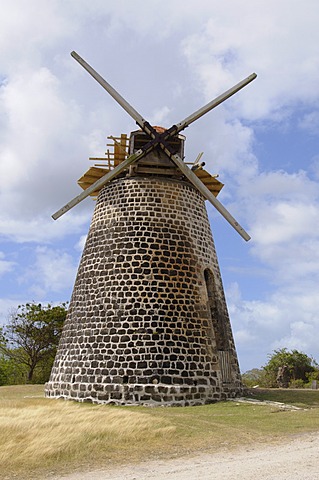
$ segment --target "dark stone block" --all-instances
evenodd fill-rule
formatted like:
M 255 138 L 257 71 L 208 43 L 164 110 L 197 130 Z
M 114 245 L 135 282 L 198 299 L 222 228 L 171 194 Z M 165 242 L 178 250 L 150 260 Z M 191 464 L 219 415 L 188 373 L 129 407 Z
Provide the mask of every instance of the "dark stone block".
M 151 399 L 151 395 L 145 394 L 143 395 L 141 395 L 140 398 L 141 401 L 146 401 Z
M 172 377 L 166 375 L 162 375 L 160 378 L 160 382 L 164 384 L 172 384 Z
M 112 392 L 110 395 L 110 399 L 115 400 L 117 400 L 122 399 L 122 393 L 120 392 Z

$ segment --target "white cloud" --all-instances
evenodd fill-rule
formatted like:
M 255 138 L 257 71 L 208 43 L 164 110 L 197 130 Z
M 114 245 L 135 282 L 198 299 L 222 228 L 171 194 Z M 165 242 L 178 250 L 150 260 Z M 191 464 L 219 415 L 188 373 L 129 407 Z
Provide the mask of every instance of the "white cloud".
M 170 114 L 171 110 L 168 106 L 164 106 L 163 107 L 153 113 L 149 119 L 149 122 L 153 125 L 161 126 L 165 125 L 165 126 L 169 123 L 168 120 L 168 115 Z
M 4 325 L 8 319 L 9 316 L 12 311 L 18 307 L 16 306 L 26 303 L 26 301 L 19 301 L 22 299 L 1 299 L 0 297 L 0 327 Z
M 22 280 L 23 283 L 28 285 L 28 289 L 30 293 L 36 295 L 37 298 L 42 298 L 47 297 L 48 292 L 61 292 L 66 289 L 68 289 L 73 285 L 77 267 L 77 263 L 71 255 L 65 252 L 46 247 L 37 247 L 35 252 L 36 254 L 36 260 L 33 266 L 26 273 Z
M 306 285 L 298 284 L 293 292 L 283 287 L 263 301 L 247 301 L 239 297 L 238 291 L 233 296 L 233 289 L 228 290 L 227 295 L 236 343 L 239 353 L 239 357 L 244 370 L 251 367 L 251 357 L 255 358 L 255 366 L 258 367 L 267 362 L 267 355 L 276 349 L 285 347 L 290 349 L 295 348 L 319 359 L 319 349 L 317 339 L 317 332 L 319 328 L 319 320 L 317 313 L 319 306 L 319 299 L 316 292 L 308 292 Z
M 93 19 L 105 24 L 101 43 L 108 28 L 123 36 L 123 28 L 131 27 L 131 47 L 139 45 L 140 38 L 152 31 L 151 43 L 154 47 L 158 39 L 173 35 L 177 51 L 188 60 L 187 81 L 181 78 L 179 89 L 180 100 L 191 101 L 188 88 L 191 81 L 191 93 L 202 93 L 202 88 L 209 99 L 240 79 L 245 68 L 256 63 L 263 66 L 259 91 L 252 85 L 231 100 L 230 107 L 222 108 L 218 116 L 211 116 L 209 122 L 204 124 L 203 132 L 213 132 L 206 161 L 210 167 L 210 158 L 214 158 L 214 168 L 236 176 L 237 183 L 240 177 L 251 176 L 256 171 L 256 159 L 252 152 L 254 138 L 252 128 L 243 125 L 237 118 L 239 113 L 254 119 L 262 101 L 269 105 L 262 109 L 264 115 L 270 112 L 272 100 L 276 97 L 276 108 L 284 108 L 286 96 L 279 97 L 284 81 L 273 83 L 274 92 L 262 82 L 273 77 L 266 68 L 267 62 L 276 65 L 281 59 L 282 50 L 289 44 L 293 50 L 297 43 L 294 32 L 287 27 L 301 19 L 309 32 L 313 33 L 316 26 L 314 21 L 298 9 L 292 9 L 279 29 L 276 19 L 280 18 L 286 4 L 271 8 L 272 2 L 260 2 L 258 9 L 234 2 L 230 11 L 216 2 L 189 2 L 187 7 L 180 1 L 173 1 L 170 7 L 170 15 L 163 24 L 161 20 L 167 16 L 157 1 L 145 6 L 145 1 L 129 5 L 125 2 L 112 3 L 99 1 L 71 3 L 66 7 L 57 1 L 45 8 L 41 2 L 33 0 L 31 9 L 23 9 L 20 1 L 5 10 L 6 24 L 5 28 L 14 46 L 27 37 L 29 61 L 20 63 L 18 57 L 24 51 L 17 48 L 15 60 L 20 65 L 18 70 L 13 69 L 2 91 L 2 107 L 7 124 L 3 132 L 0 172 L 7 178 L 2 194 L 2 211 L 9 210 L 9 215 L 16 219 L 29 218 L 41 213 L 43 207 L 66 201 L 76 194 L 75 181 L 87 167 L 86 158 L 89 154 L 98 155 L 103 146 L 101 123 L 111 123 L 114 116 L 110 111 L 118 112 L 118 107 L 112 103 L 101 104 L 102 95 L 93 96 L 99 89 L 73 61 L 60 54 L 61 43 L 72 34 L 79 35 L 80 43 L 85 41 L 84 27 Z M 171 109 L 157 106 L 153 116 L 156 123 L 167 122 Z M 304 68 L 296 71 L 296 83 L 303 78 L 303 90 L 308 90 L 304 83 L 311 80 L 303 75 L 310 62 L 303 62 Z M 174 69 L 170 72 L 165 71 L 153 82 L 156 93 L 166 77 L 175 73 Z M 55 73 L 57 55 L 65 70 L 58 77 Z M 44 54 L 52 48 L 58 49 L 49 62 L 44 62 Z M 308 42 L 311 34 L 307 33 L 305 38 L 298 39 L 298 47 L 293 54 L 301 54 L 300 42 Z M 81 101 L 88 107 L 86 88 L 90 92 L 91 104 L 89 110 L 82 111 Z M 144 52 L 136 48 L 136 64 L 142 60 Z M 14 34 L 13 23 L 21 21 L 23 28 Z M 300 89 L 293 89 L 288 91 L 295 100 L 300 94 Z M 119 57 L 115 70 L 126 72 Z M 280 38 L 286 40 L 276 50 L 272 46 Z M 135 91 L 141 88 L 132 81 L 130 88 Z M 34 9 L 42 22 L 35 22 L 33 14 Z M 245 112 L 248 104 L 253 106 L 253 112 Z M 143 8 L 143 22 L 140 15 L 138 4 Z M 242 22 L 241 29 L 237 28 L 239 16 Z M 49 29 L 45 28 L 48 18 L 51 18 Z M 292 61 L 292 50 L 286 60 Z M 73 95 L 75 85 L 79 94 Z M 40 58 L 34 54 L 36 50 L 40 53 Z M 314 51 L 307 50 L 311 58 Z M 206 135 L 206 145 L 211 135 Z M 315 4 L 311 3 L 308 12 Z
M 308 202 L 317 198 L 319 193 L 319 187 L 317 183 L 310 180 L 306 171 L 302 170 L 292 173 L 288 173 L 283 170 L 276 170 L 278 171 L 260 172 L 254 176 L 253 181 L 249 178 L 247 183 L 245 186 L 245 195 L 252 199 L 253 198 L 260 197 L 269 201 L 278 199 L 285 200 L 289 200 Z
M 221 174 L 231 178 L 232 176 L 234 182 L 241 182 L 242 178 L 248 179 L 256 174 L 258 165 L 257 160 L 253 153 L 252 149 L 254 137 L 253 131 L 250 127 L 244 126 L 239 120 L 234 120 L 230 122 L 223 118 L 219 115 L 217 121 L 213 120 L 211 128 L 214 133 L 211 141 L 208 137 L 207 142 L 209 146 L 209 154 L 213 160 L 214 166 Z
M 90 215 L 86 213 L 75 214 L 67 216 L 66 215 L 55 222 L 51 218 L 52 211 L 40 216 L 35 216 L 27 221 L 18 218 L 14 218 L 6 213 L 0 217 L 0 226 L 1 236 L 18 243 L 29 242 L 48 243 L 62 238 L 71 233 L 80 233 L 84 227 L 88 225 Z M 61 207 L 61 203 L 56 206 Z M 92 201 L 92 208 L 94 205 Z
M 267 0 L 225 3 L 215 0 L 170 0 L 169 14 L 160 0 L 135 2 L 102 0 L 64 2 L 55 0 L 49 4 L 39 0 L 23 1 L 15 0 L 2 9 L 0 23 L 1 86 L 0 91 L 0 173 L 2 180 L 0 198 L 0 229 L 2 237 L 15 242 L 35 242 L 36 263 L 23 275 L 26 291 L 42 298 L 52 292 L 62 292 L 73 282 L 78 252 L 83 246 L 87 224 L 94 203 L 88 200 L 55 223 L 49 218 L 52 213 L 80 191 L 75 182 L 89 166 L 87 156 L 100 156 L 105 149 L 105 136 L 136 128 L 131 120 L 69 56 L 69 51 L 75 49 L 92 63 L 139 110 L 153 122 L 165 125 L 184 117 L 252 72 L 258 72 L 257 80 L 187 130 L 187 160 L 194 160 L 199 151 L 204 150 L 207 167 L 227 184 L 221 195 L 223 201 L 231 201 L 230 210 L 247 221 L 253 239 L 249 247 L 256 260 L 270 273 L 271 280 L 252 300 L 230 295 L 230 306 L 240 347 L 253 356 L 268 353 L 278 345 L 299 345 L 311 353 L 316 326 L 318 271 L 318 184 L 310 178 L 310 172 L 318 180 L 318 161 L 313 157 L 312 171 L 294 169 L 292 157 L 290 171 L 262 172 L 254 151 L 256 138 L 255 121 L 269 129 L 285 127 L 288 134 L 291 115 L 304 133 L 314 135 L 318 130 L 319 70 L 318 51 L 318 2 L 309 0 L 307 6 L 292 0 Z M 73 255 L 42 246 L 75 232 L 81 236 Z M 13 268 L 3 256 L 0 260 L 0 271 Z
M 319 111 L 313 111 L 311 112 L 306 114 L 300 119 L 299 123 L 299 127 L 304 130 L 305 130 L 314 135 L 317 135 L 319 132 Z
M 60 82 L 46 67 L 33 71 L 26 70 L 12 77 L 11 81 L 0 89 L 0 117 L 6 120 L 6 125 L 0 134 L 2 138 L 0 150 L 0 176 L 4 179 L 0 195 L 0 221 L 1 235 L 19 242 L 28 241 L 46 242 L 71 232 L 77 232 L 88 220 L 88 214 L 85 210 L 92 211 L 93 203 L 88 200 L 73 215 L 54 224 L 51 218 L 52 213 L 81 191 L 76 182 L 85 169 L 81 164 L 85 164 L 87 155 L 85 134 L 76 141 L 76 149 L 72 151 L 77 128 L 80 128 L 79 109 L 71 102 L 63 99 Z
M 15 262 L 5 260 L 5 256 L 4 253 L 0 251 L 0 276 L 13 270 L 14 266 L 15 266 Z
M 23 0 L 15 0 L 7 4 L 1 9 L 0 28 L 0 45 L 1 67 L 5 73 L 15 73 L 31 63 L 36 64 L 44 61 L 43 56 L 45 49 L 54 47 L 60 41 L 74 35 L 77 26 L 74 20 L 70 23 L 70 18 L 66 17 L 63 9 L 59 8 L 59 2 L 53 1 L 45 5 L 41 0 L 30 0 L 27 5 Z
M 285 347 L 291 350 L 296 349 L 305 352 L 314 357 L 318 359 L 318 347 L 316 339 L 319 325 L 319 322 L 315 319 L 307 321 L 302 321 L 302 315 L 301 320 L 297 320 L 290 322 L 289 327 L 287 334 L 283 337 L 274 341 L 273 346 L 274 349 L 284 348 Z
M 312 173 L 313 174 L 315 179 L 318 180 L 319 180 L 319 155 L 315 155 L 312 159 L 309 169 L 310 173 Z
M 277 198 L 277 201 L 271 202 L 264 206 L 264 211 L 259 210 L 259 218 L 256 218 L 255 223 L 251 230 L 255 240 L 260 247 L 266 245 L 266 248 L 273 244 L 280 244 L 284 242 L 290 242 L 291 240 L 304 238 L 305 236 L 316 237 L 317 233 L 314 226 L 319 219 L 318 205 L 314 203 L 308 205 L 304 203 L 284 202 Z
M 319 319 L 317 315 L 319 304 L 317 289 L 319 278 L 319 233 L 316 226 L 319 221 L 319 185 L 310 179 L 306 171 L 300 171 L 290 174 L 283 171 L 257 173 L 247 182 L 241 204 L 250 223 L 251 245 L 251 252 L 267 269 L 269 276 L 268 295 L 255 300 L 247 300 L 241 297 L 239 288 L 231 288 L 228 293 L 229 307 L 234 326 L 235 336 L 243 369 L 251 368 L 250 358 L 255 358 L 260 365 L 265 364 L 270 353 L 275 349 L 285 347 L 299 349 L 318 358 L 319 354 L 316 332 L 319 327 Z
M 285 0 L 279 3 L 274 1 L 245 2 L 232 2 L 232 8 L 225 8 L 224 4 L 212 2 L 203 31 L 190 34 L 183 42 L 184 52 L 193 68 L 199 73 L 206 96 L 211 97 L 255 70 L 260 78 L 246 91 L 238 95 L 231 108 L 236 107 L 237 113 L 253 119 L 271 116 L 276 120 L 286 114 L 285 109 L 299 101 L 311 103 L 317 96 L 316 90 L 319 74 L 317 50 L 314 40 L 318 36 L 316 19 L 318 14 L 318 4 L 314 1 L 308 2 L 306 10 L 300 3 Z M 301 29 L 303 35 L 295 35 Z
M 86 242 L 87 236 L 87 234 L 83 235 L 82 235 L 79 240 L 74 247 L 76 251 L 82 252 L 84 248 Z
M 0 175 L 6 179 L 2 189 L 0 201 L 4 202 L 7 212 L 10 208 L 14 214 L 30 215 L 40 211 L 56 196 L 55 190 L 65 184 L 65 156 L 70 148 L 67 144 L 74 134 L 74 129 L 79 122 L 78 109 L 69 103 L 63 101 L 59 88 L 59 83 L 54 75 L 45 67 L 33 72 L 27 70 L 12 78 L 10 82 L 0 89 L 0 106 L 3 117 L 7 119 L 6 128 L 2 132 L 2 143 L 0 151 Z M 68 174 L 74 170 L 74 164 L 71 157 L 68 167 Z M 21 196 L 25 197 L 22 202 Z
M 319 221 L 319 184 L 311 180 L 304 170 L 291 174 L 281 171 L 276 172 L 260 173 L 250 180 L 246 186 L 242 204 L 250 224 L 249 231 L 252 237 L 251 248 L 251 253 L 266 266 L 272 270 L 272 284 L 277 285 L 289 285 L 294 282 L 303 280 L 310 288 L 314 288 L 319 278 L 319 233 L 316 227 Z

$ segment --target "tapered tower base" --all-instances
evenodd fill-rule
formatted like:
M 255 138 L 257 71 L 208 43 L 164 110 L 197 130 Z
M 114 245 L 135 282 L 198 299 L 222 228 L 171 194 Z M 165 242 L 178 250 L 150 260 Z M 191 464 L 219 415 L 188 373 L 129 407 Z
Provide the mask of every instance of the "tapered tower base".
M 216 254 L 203 197 L 193 186 L 186 182 L 167 178 L 134 176 L 117 179 L 103 188 L 99 195 L 80 265 L 65 325 L 50 380 L 46 385 L 46 396 L 98 403 L 164 405 L 192 405 L 208 403 L 242 394 L 242 387 L 236 354 Z

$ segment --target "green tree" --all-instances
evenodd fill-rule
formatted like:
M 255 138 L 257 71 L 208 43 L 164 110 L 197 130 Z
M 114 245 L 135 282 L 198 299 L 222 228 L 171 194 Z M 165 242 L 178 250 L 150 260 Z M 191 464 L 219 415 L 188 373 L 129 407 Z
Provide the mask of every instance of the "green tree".
M 267 385 L 265 377 L 265 373 L 264 369 L 254 368 L 242 374 L 242 380 L 245 386 L 249 388 L 251 388 L 257 385 L 261 387 L 266 387 Z
M 27 379 L 30 383 L 34 381 L 36 370 L 42 370 L 42 376 L 48 377 L 55 356 L 57 347 L 62 331 L 64 321 L 66 317 L 67 309 L 66 303 L 56 306 L 49 305 L 44 306 L 34 303 L 28 303 L 19 306 L 15 311 L 11 313 L 2 333 L 2 342 L 0 342 L 0 351 L 4 359 L 10 359 L 14 364 L 27 369 Z M 48 378 L 41 378 L 45 382 Z
M 270 355 L 268 363 L 263 367 L 266 374 L 267 383 L 271 386 L 274 387 L 278 386 L 277 380 L 278 372 L 284 368 L 287 380 L 287 384 L 292 383 L 300 385 L 301 381 L 305 384 L 310 373 L 312 373 L 315 369 L 316 363 L 313 358 L 310 357 L 304 353 L 297 350 L 288 351 L 285 347 L 281 349 L 276 350 Z
M 4 328 L 0 327 L 0 347 L 3 346 L 1 347 L 5 346 L 6 343 L 5 338 L 3 333 L 3 329 Z
M 17 383 L 23 383 L 26 377 L 25 366 L 19 365 L 11 358 L 7 354 L 3 353 L 6 348 L 6 341 L 3 332 L 3 330 L 0 326 L 0 385 L 7 385 Z
M 4 385 L 8 382 L 6 381 L 7 379 L 7 359 L 5 355 L 0 351 L 0 385 Z M 3 331 L 1 327 L 0 328 L 0 350 L 1 348 L 1 347 L 5 347 L 5 340 L 3 335 Z
M 9 357 L 5 355 L 0 352 L 0 385 L 7 385 L 20 384 L 24 384 L 27 377 L 27 370 L 25 365 L 18 364 L 14 359 Z
M 307 382 L 306 386 L 309 387 L 313 386 L 312 385 L 312 381 L 316 380 L 319 384 L 319 369 L 317 364 L 313 371 L 307 374 Z

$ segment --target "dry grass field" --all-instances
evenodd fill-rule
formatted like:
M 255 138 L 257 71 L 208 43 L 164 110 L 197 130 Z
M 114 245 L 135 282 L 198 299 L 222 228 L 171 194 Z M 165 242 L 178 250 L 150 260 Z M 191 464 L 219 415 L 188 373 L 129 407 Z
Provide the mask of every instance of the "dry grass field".
M 123 464 L 147 459 L 170 458 L 184 455 L 191 452 L 210 452 L 218 450 L 229 450 L 239 445 L 275 442 L 305 432 L 319 431 L 319 391 L 309 391 L 255 390 L 251 393 L 257 398 L 284 402 L 299 406 L 298 410 L 286 410 L 277 405 L 224 402 L 198 407 L 170 408 L 121 407 L 84 404 L 60 400 L 44 399 L 43 386 L 38 385 L 0 387 L 0 479 L 18 478 L 29 479 L 42 478 L 67 472 L 102 466 Z

